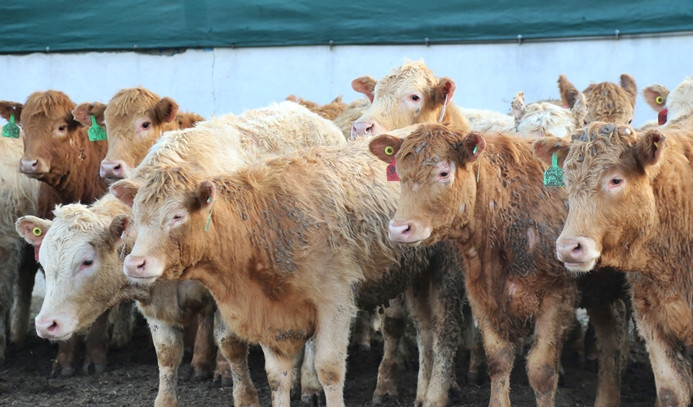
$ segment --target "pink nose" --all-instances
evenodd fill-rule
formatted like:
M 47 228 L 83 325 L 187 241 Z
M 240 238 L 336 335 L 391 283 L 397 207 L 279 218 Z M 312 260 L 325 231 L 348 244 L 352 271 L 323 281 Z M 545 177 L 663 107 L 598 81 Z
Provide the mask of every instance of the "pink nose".
M 373 135 L 374 124 L 371 122 L 363 120 L 359 120 L 353 124 L 351 132 L 351 137 L 362 136 L 369 136 Z
M 559 238 L 556 243 L 557 256 L 560 261 L 567 263 L 583 263 L 591 260 L 589 247 L 591 247 L 591 241 L 585 237 L 580 236 L 576 237 Z
M 110 161 L 102 160 L 100 167 L 100 177 L 105 178 L 115 178 L 120 179 L 125 178 L 125 164 L 121 161 Z
M 39 162 L 37 159 L 33 160 L 21 159 L 20 162 L 20 172 L 25 173 L 34 173 L 38 171 Z
M 61 334 L 62 326 L 57 319 L 37 316 L 35 319 L 35 325 L 38 336 L 45 338 L 60 337 L 64 335 Z
M 125 259 L 124 264 L 124 272 L 127 276 L 135 278 L 139 278 L 150 277 L 146 275 L 147 269 L 147 262 L 144 257 L 128 255 Z

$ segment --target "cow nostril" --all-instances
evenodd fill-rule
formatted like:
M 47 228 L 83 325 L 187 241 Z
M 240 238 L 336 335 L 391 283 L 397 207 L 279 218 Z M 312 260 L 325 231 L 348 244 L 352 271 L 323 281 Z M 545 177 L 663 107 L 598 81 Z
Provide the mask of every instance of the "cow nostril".
M 58 329 L 58 325 L 56 321 L 52 321 L 52 324 L 48 327 L 48 331 L 51 332 L 53 332 L 57 330 Z
M 121 169 L 121 165 L 119 164 L 115 165 L 113 168 L 113 170 L 117 170 L 116 171 Z
M 580 243 L 576 243 L 575 247 L 573 248 L 573 252 L 578 252 L 582 250 L 582 245 Z

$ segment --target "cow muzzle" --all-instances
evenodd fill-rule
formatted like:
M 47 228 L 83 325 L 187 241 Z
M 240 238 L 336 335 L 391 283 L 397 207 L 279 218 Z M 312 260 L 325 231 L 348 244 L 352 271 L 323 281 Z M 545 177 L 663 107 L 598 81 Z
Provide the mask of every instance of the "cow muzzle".
M 399 221 L 394 219 L 389 222 L 388 231 L 388 236 L 393 242 L 404 243 L 412 245 L 418 245 L 422 241 L 430 237 L 431 233 L 430 227 L 425 227 L 420 224 L 420 222 L 414 220 L 406 221 Z
M 103 178 L 109 182 L 109 184 L 118 180 L 123 179 L 127 177 L 129 172 L 129 168 L 125 162 L 118 160 L 103 160 L 100 165 L 100 169 L 99 173 L 101 178 Z
M 24 174 L 31 175 L 36 175 L 48 173 L 50 169 L 44 160 L 31 158 L 21 157 L 19 165 L 19 171 Z
M 378 123 L 374 121 L 362 120 L 357 120 L 353 125 L 351 131 L 350 139 L 354 140 L 359 137 L 373 137 L 385 132 L 387 130 Z
M 595 266 L 601 254 L 596 241 L 591 238 L 583 236 L 574 236 L 564 237 L 562 236 L 557 239 L 556 245 L 557 257 L 565 266 L 570 272 L 586 272 L 592 270 Z
M 56 341 L 69 339 L 77 328 L 77 319 L 68 315 L 59 314 L 53 315 L 49 315 L 39 314 L 35 319 L 35 327 L 38 336 L 45 339 Z
M 123 268 L 124 272 L 132 282 L 142 284 L 151 284 L 162 275 L 162 267 L 160 267 L 160 263 L 154 258 L 141 256 L 135 256 L 131 254 L 125 257 Z

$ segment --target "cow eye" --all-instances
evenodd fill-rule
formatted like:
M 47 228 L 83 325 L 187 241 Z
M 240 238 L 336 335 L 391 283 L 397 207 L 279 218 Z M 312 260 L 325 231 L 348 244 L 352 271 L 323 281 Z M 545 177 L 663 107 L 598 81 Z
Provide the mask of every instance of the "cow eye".
M 421 98 L 417 95 L 412 95 L 411 98 L 412 101 L 417 101 Z
M 611 180 L 612 184 L 617 185 L 618 185 L 622 183 L 622 179 L 620 178 L 615 178 Z
M 87 267 L 91 266 L 93 264 L 93 260 L 91 259 L 87 259 L 82 262 L 82 266 Z
M 143 129 L 147 129 L 149 128 L 151 123 L 149 122 L 143 122 L 145 123 L 141 123 L 143 124 L 141 125 Z
M 58 130 L 62 132 L 66 130 L 67 129 L 67 125 L 62 125 L 60 126 L 59 126 Z

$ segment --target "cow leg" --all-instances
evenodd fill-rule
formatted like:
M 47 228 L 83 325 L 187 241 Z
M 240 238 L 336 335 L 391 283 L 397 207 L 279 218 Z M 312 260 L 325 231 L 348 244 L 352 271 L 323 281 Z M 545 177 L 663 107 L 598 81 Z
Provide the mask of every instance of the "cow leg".
M 271 392 L 272 407 L 290 407 L 290 396 L 293 380 L 293 369 L 296 358 L 287 356 L 266 346 L 262 345 L 263 352 L 265 357 L 265 368 L 267 375 L 268 382 Z M 299 352 L 295 352 L 293 356 Z
M 213 376 L 212 366 L 212 362 L 214 355 L 214 336 L 213 332 L 214 326 L 214 304 L 209 305 L 197 313 L 197 327 L 191 364 L 194 372 L 193 379 L 199 381 L 205 380 Z
M 89 373 L 91 367 L 93 366 L 95 374 L 102 373 L 106 367 L 107 354 L 109 341 L 108 323 L 109 317 L 109 311 L 106 311 L 97 318 L 90 328 L 86 340 L 86 355 L 83 367 L 84 372 Z
M 400 355 L 398 351 L 401 339 L 403 337 L 406 324 L 404 307 L 400 299 L 394 299 L 389 302 L 389 306 L 383 309 L 381 328 L 383 339 L 383 356 L 379 365 L 376 388 L 373 395 L 372 402 L 374 406 L 382 404 L 386 396 L 396 396 L 398 393 L 397 381 L 398 371 L 401 367 Z
M 627 364 L 628 348 L 628 320 L 624 302 L 619 300 L 612 304 L 608 304 L 598 307 L 589 307 L 587 311 L 595 331 L 597 342 L 599 367 L 595 407 L 605 407 L 620 406 L 621 376 Z
M 73 335 L 65 341 L 60 342 L 58 346 L 58 352 L 55 360 L 53 363 L 51 373 L 51 377 L 57 377 L 58 373 L 62 377 L 69 377 L 74 375 L 75 371 L 73 366 L 77 345 L 79 342 L 77 335 Z
M 177 392 L 177 387 L 178 369 L 183 357 L 184 350 L 183 339 L 183 333 L 181 327 L 171 325 L 159 320 L 148 318 L 148 322 L 150 329 L 154 346 L 156 352 L 159 371 L 159 381 L 158 392 L 155 401 L 155 407 L 166 407 L 178 405 Z
M 260 406 L 258 395 L 250 376 L 247 360 L 248 356 L 248 345 L 237 337 L 226 325 L 216 312 L 215 314 L 215 325 L 214 334 L 217 345 L 220 351 L 228 362 L 233 383 L 233 394 L 234 406 L 239 407 L 255 407 Z
M 304 347 L 303 358 L 300 374 L 301 400 L 301 404 L 309 406 L 318 406 L 320 403 L 322 393 L 322 387 L 315 369 L 315 343 L 314 339 L 310 339 Z
M 349 309 L 343 305 L 348 304 L 353 304 L 353 298 L 346 298 L 336 301 L 332 304 L 327 304 L 318 309 L 318 326 L 314 336 L 315 344 L 315 367 L 326 398 L 326 406 L 331 407 L 345 407 L 343 394 L 346 370 L 346 360 L 349 341 L 349 329 L 354 309 Z
M 111 309 L 109 317 L 110 322 L 113 326 L 110 338 L 110 346 L 117 348 L 121 348 L 129 344 L 132 338 L 134 325 L 133 316 L 133 307 L 134 303 L 131 301 L 124 301 Z
M 510 375 L 513 367 L 515 356 L 515 342 L 502 338 L 488 322 L 481 319 L 479 320 L 485 351 L 487 356 L 488 372 L 491 379 L 491 392 L 490 396 L 489 407 L 511 407 L 509 395 L 510 387 Z
M 657 392 L 656 407 L 680 407 L 689 406 L 693 392 L 693 380 L 690 361 L 685 348 L 674 338 L 666 336 L 656 324 L 649 321 L 648 315 L 643 316 L 636 314 L 636 320 L 641 333 L 645 339 L 655 380 Z
M 18 271 L 17 281 L 16 279 L 14 298 L 11 315 L 10 326 L 10 342 L 20 347 L 24 346 L 29 326 L 30 308 L 32 298 L 32 294 L 36 275 L 39 266 L 34 257 L 34 247 L 28 244 L 23 246 L 23 257 L 22 264 Z
M 363 310 L 359 310 L 355 319 L 353 327 L 352 344 L 355 344 L 361 351 L 367 351 L 371 349 L 371 342 L 372 324 L 373 314 L 369 311 Z
M 554 297 L 546 298 L 535 323 L 534 342 L 527 358 L 527 372 L 530 384 L 534 391 L 538 407 L 544 407 L 554 406 L 554 399 L 559 377 L 559 361 L 564 338 L 574 319 L 575 310 L 563 296 L 558 295 Z
M 3 284 L 0 284 L 0 365 L 4 362 L 7 343 L 8 325 L 10 313 L 13 301 L 13 289 L 16 284 L 18 267 L 21 261 L 20 256 L 21 253 L 15 247 L 0 248 L 0 258 L 4 259 L 4 263 L 0 269 L 0 280 Z

